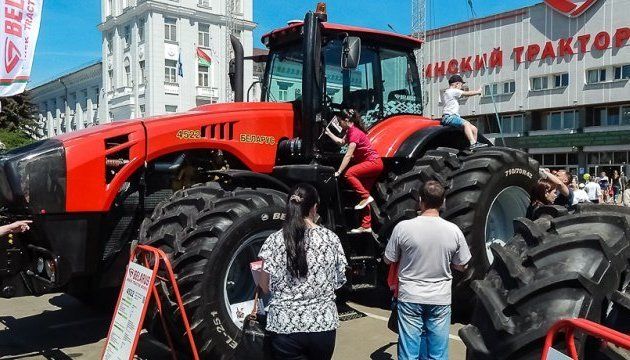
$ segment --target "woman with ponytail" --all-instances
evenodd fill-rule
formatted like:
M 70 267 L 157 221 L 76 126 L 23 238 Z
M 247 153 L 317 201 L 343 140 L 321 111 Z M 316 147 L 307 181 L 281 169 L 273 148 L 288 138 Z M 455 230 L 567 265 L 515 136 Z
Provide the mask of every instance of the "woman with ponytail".
M 345 270 L 347 263 L 339 238 L 331 231 L 316 224 L 319 199 L 316 189 L 308 184 L 298 184 L 289 192 L 285 220 L 282 230 L 275 232 L 268 237 L 261 248 L 259 256 L 263 261 L 263 271 L 260 283 L 262 290 L 271 294 L 267 316 L 267 330 L 270 334 L 273 359 L 291 359 L 328 360 L 332 358 L 339 319 L 335 302 L 335 291 L 345 283 Z
M 370 195 L 370 191 L 383 169 L 383 164 L 381 158 L 371 144 L 361 123 L 360 114 L 356 111 L 352 109 L 342 110 L 339 123 L 342 129 L 346 130 L 346 134 L 342 139 L 333 134 L 329 128 L 326 128 L 326 133 L 333 141 L 339 145 L 348 144 L 347 151 L 338 170 L 335 174 L 336 177 L 340 176 L 349 165 L 351 165 L 344 174 L 346 180 L 359 196 L 361 200 L 354 208 L 362 211 L 362 219 L 361 226 L 350 231 L 354 233 L 371 232 L 371 209 L 369 204 L 374 201 L 373 197 Z

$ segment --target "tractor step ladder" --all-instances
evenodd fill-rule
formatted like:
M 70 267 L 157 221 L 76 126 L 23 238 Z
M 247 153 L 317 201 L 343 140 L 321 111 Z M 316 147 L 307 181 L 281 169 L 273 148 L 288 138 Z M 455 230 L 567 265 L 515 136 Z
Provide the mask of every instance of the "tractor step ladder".
M 541 360 L 547 360 L 554 340 L 557 333 L 561 332 L 565 332 L 565 342 L 569 355 L 572 360 L 579 360 L 577 350 L 575 344 L 575 329 L 585 334 L 613 344 L 626 349 L 630 349 L 630 336 L 606 327 L 602 325 L 585 319 L 576 318 L 574 319 L 564 319 L 557 322 L 551 327 L 547 334 L 542 354 Z

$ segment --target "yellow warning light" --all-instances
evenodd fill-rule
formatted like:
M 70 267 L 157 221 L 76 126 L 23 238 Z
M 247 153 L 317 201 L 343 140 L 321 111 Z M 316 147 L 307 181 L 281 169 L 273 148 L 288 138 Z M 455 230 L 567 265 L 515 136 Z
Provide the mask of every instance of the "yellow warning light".
M 327 14 L 326 9 L 326 3 L 324 2 L 319 2 L 317 5 L 315 13 L 319 15 L 320 14 L 325 15 Z

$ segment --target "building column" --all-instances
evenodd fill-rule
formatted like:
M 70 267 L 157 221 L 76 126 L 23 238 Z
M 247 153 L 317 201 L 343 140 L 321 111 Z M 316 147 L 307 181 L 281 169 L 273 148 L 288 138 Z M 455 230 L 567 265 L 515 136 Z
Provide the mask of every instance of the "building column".
M 74 117 L 76 124 L 76 130 L 80 130 L 84 128 L 84 121 L 83 110 L 79 102 L 76 105 Z

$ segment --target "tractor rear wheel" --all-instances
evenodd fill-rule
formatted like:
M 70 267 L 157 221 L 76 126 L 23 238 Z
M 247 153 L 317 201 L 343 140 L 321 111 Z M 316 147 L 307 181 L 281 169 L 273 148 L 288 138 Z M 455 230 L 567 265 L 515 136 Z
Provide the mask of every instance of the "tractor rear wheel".
M 221 359 L 232 353 L 237 344 L 243 318 L 252 308 L 255 288 L 249 270 L 249 263 L 256 260 L 259 249 L 268 236 L 281 228 L 286 204 L 286 194 L 270 189 L 251 189 L 241 188 L 234 191 L 225 191 L 205 186 L 198 186 L 196 192 L 206 192 L 210 196 L 202 196 L 191 202 L 189 193 L 182 194 L 178 199 L 174 197 L 161 205 L 152 218 L 144 222 L 141 229 L 141 242 L 163 249 L 169 256 L 178 280 L 178 284 L 201 358 Z M 184 344 L 186 340 L 181 319 L 170 287 L 163 284 L 161 288 L 166 320 L 174 331 L 174 338 Z M 186 211 L 168 210 L 181 208 L 183 203 L 196 203 Z
M 496 259 L 492 269 L 483 280 L 474 281 L 472 285 L 478 299 L 472 323 L 460 330 L 460 335 L 468 349 L 467 359 L 510 359 L 521 360 L 540 359 L 544 338 L 551 325 L 562 318 L 580 317 L 612 327 L 620 331 L 627 331 L 630 324 L 630 211 L 621 212 L 619 206 L 595 206 L 579 207 L 574 215 L 567 215 L 554 218 L 542 217 L 535 221 L 524 219 L 515 220 L 516 235 L 504 246 L 492 245 L 491 249 Z M 623 359 L 614 348 L 608 348 L 602 353 L 598 351 L 599 344 L 581 335 L 576 337 L 576 343 L 581 359 Z M 560 338 L 558 348 L 564 349 L 565 345 Z
M 386 184 L 379 184 L 380 197 L 385 199 L 384 210 L 387 216 L 379 234 L 381 238 L 387 239 L 393 228 L 399 221 L 416 216 L 416 211 L 419 207 L 418 191 L 427 180 L 437 180 L 447 188 L 443 217 L 459 226 L 466 238 L 473 257 L 465 274 L 454 273 L 453 304 L 453 320 L 460 322 L 467 322 L 471 308 L 471 298 L 470 281 L 482 278 L 486 273 L 494 259 L 489 247 L 492 243 L 504 244 L 513 234 L 512 219 L 524 216 L 530 201 L 529 192 L 538 177 L 538 163 L 519 150 L 497 147 L 489 147 L 470 152 L 447 148 L 427 151 L 424 156 L 417 160 L 413 168 L 403 173 L 391 175 Z

